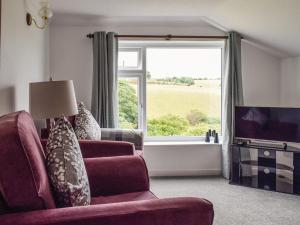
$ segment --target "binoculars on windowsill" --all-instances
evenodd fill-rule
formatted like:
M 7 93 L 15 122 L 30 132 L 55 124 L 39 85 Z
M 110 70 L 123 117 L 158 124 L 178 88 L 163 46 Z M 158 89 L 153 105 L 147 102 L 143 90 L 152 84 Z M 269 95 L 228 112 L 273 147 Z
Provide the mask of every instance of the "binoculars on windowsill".
M 217 134 L 216 130 L 213 130 L 209 129 L 208 132 L 206 132 L 205 142 L 210 143 L 210 142 L 215 143 L 219 143 L 218 132 Z

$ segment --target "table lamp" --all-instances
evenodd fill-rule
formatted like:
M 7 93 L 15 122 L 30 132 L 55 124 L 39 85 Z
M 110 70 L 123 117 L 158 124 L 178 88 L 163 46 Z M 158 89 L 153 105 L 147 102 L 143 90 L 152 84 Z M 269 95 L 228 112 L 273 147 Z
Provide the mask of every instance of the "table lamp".
M 53 81 L 51 80 L 46 82 L 42 82 L 30 83 L 30 112 L 34 119 L 46 119 L 47 129 L 50 130 L 55 118 L 63 116 L 70 116 L 78 114 L 77 104 L 76 99 L 73 82 L 72 80 Z

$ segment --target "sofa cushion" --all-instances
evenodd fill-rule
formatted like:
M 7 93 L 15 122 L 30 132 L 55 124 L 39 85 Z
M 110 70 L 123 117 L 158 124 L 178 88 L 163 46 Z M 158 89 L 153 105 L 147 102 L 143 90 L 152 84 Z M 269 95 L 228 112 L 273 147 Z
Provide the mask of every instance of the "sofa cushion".
M 0 189 L 3 200 L 10 211 L 16 212 L 43 209 L 55 208 L 55 204 L 52 195 L 45 166 L 45 158 L 39 138 L 33 121 L 30 115 L 26 111 L 21 111 L 2 116 L 0 119 Z
M 129 142 L 134 144 L 136 150 L 140 150 L 142 151 L 144 147 L 143 148 L 144 143 L 143 130 L 133 129 L 112 128 L 102 128 L 101 131 L 101 139 L 104 140 L 123 141 Z
M 78 113 L 75 117 L 75 132 L 78 139 L 98 140 L 101 140 L 101 129 L 97 122 L 92 115 L 86 108 L 82 102 L 78 104 Z
M 155 199 L 159 199 L 150 191 L 145 191 L 141 192 L 137 192 L 122 194 L 107 196 L 92 197 L 91 203 L 92 205 L 101 204 L 105 204 L 122 202 L 137 201 L 148 200 Z
M 59 207 L 82 206 L 90 204 L 90 191 L 88 179 L 79 144 L 70 122 L 66 118 L 62 117 L 57 120 L 53 128 L 51 128 L 46 149 L 46 154 L 48 173 L 55 192 L 57 206 Z

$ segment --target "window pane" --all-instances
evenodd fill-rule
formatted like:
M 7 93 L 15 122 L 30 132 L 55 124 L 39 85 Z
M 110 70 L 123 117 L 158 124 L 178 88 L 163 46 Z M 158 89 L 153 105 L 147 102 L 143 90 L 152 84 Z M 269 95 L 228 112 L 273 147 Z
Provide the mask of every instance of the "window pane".
M 119 69 L 133 68 L 137 68 L 139 66 L 138 64 L 139 52 L 137 51 L 119 51 L 118 58 L 118 65 Z
M 138 79 L 136 78 L 119 78 L 118 83 L 119 105 L 119 123 L 121 128 L 128 128 L 137 129 L 138 127 L 138 91 Z
M 221 49 L 173 48 L 147 48 L 147 91 L 146 95 L 147 99 L 147 136 L 203 136 L 210 129 L 214 129 L 220 134 L 221 119 Z

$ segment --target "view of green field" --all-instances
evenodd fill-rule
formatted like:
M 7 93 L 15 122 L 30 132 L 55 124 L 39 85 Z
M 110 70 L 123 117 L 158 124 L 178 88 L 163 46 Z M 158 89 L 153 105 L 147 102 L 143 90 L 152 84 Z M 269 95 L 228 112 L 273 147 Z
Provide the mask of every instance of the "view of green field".
M 148 119 L 156 118 L 168 114 L 172 114 L 184 117 L 189 113 L 191 109 L 198 110 L 206 115 L 210 117 L 215 117 L 220 118 L 221 110 L 221 101 L 220 80 L 196 80 L 194 85 L 189 86 L 183 85 L 174 85 L 152 84 L 148 81 L 147 88 L 147 115 Z
M 214 129 L 220 133 L 221 99 L 221 81 L 216 79 L 211 80 L 205 79 L 199 80 L 195 80 L 193 85 L 166 83 L 159 82 L 154 79 L 148 79 L 147 84 L 147 129 L 148 136 L 198 136 L 205 135 L 208 129 Z M 123 80 L 121 84 L 119 82 L 119 89 L 121 86 L 121 91 L 119 91 L 120 107 L 120 119 L 121 127 L 126 128 L 137 128 L 137 85 L 135 80 Z M 135 116 L 130 118 L 133 113 Z

